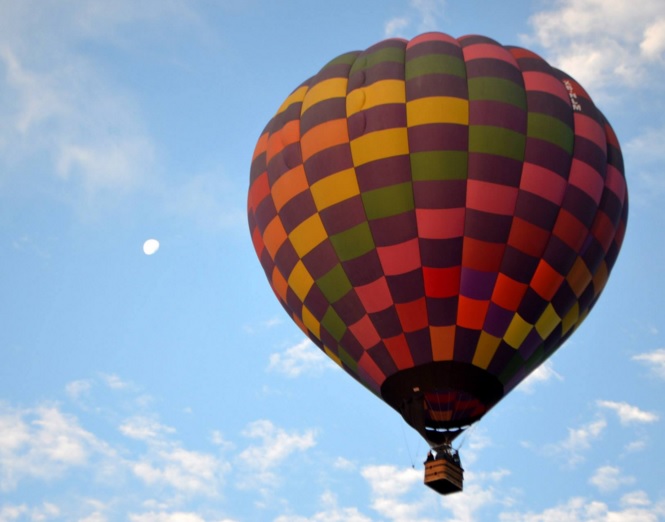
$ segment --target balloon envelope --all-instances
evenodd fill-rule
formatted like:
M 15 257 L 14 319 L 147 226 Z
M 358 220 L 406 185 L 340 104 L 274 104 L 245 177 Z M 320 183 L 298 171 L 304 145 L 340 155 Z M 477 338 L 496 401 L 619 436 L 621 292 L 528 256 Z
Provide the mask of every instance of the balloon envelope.
M 340 55 L 289 95 L 260 136 L 253 158 L 248 201 L 249 224 L 256 253 L 281 305 L 312 341 L 347 372 L 394 408 L 433 445 L 480 418 L 563 343 L 587 315 L 602 291 L 620 249 L 626 225 L 628 202 L 620 146 L 608 122 L 579 83 L 526 49 L 503 46 L 483 36 L 451 37 L 441 33 L 427 33 L 408 41 L 390 38 L 363 51 Z

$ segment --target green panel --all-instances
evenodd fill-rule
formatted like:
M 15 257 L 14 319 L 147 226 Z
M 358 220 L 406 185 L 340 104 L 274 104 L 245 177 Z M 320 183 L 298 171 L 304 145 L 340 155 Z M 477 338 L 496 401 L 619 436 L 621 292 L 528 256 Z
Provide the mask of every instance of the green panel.
M 567 125 L 559 119 L 540 113 L 529 113 L 527 131 L 528 136 L 540 139 L 554 144 L 571 154 L 573 150 L 574 136 L 574 131 Z
M 405 49 L 402 47 L 389 46 L 391 47 L 385 47 L 374 52 L 363 56 L 355 61 L 351 69 L 351 74 L 359 70 L 370 68 L 379 63 L 384 62 L 391 62 L 404 63 L 405 59 Z
M 526 138 L 523 134 L 507 129 L 499 127 L 475 125 L 469 127 L 469 152 L 486 153 L 511 158 L 519 161 L 523 161 L 525 148 Z
M 330 306 L 326 312 L 320 324 L 339 342 L 344 335 L 347 329 L 345 324 L 333 308 Z
M 343 363 L 351 369 L 355 373 L 357 373 L 358 367 L 358 363 L 341 347 L 339 347 L 337 355 Z
M 393 185 L 365 192 L 361 194 L 368 219 L 376 219 L 400 214 L 414 210 L 414 201 L 412 183 L 407 182 L 401 184 Z
M 363 222 L 356 226 L 341 233 L 330 236 L 330 240 L 340 260 L 345 261 L 359 257 L 375 248 L 375 246 L 369 226 L 368 222 Z
M 468 155 L 467 151 L 430 151 L 426 152 L 411 153 L 411 162 L 413 181 L 440 180 L 454 180 L 467 179 L 468 173 Z
M 466 70 L 465 63 L 460 59 L 451 55 L 441 54 L 430 54 L 411 59 L 406 62 L 406 80 L 428 74 L 448 74 L 464 78 L 466 78 Z
M 321 290 L 329 303 L 334 303 L 348 293 L 352 288 L 352 286 L 340 264 L 339 264 L 316 281 L 317 285 Z
M 468 83 L 469 97 L 469 101 L 478 101 L 482 100 L 499 101 L 511 104 L 526 110 L 526 95 L 523 87 L 509 80 L 493 77 L 479 77 L 469 79 Z
M 341 64 L 352 65 L 356 59 L 356 57 L 360 54 L 359 51 L 354 51 L 352 52 L 346 53 L 337 57 L 326 64 L 322 69 L 323 70 L 331 66 Z

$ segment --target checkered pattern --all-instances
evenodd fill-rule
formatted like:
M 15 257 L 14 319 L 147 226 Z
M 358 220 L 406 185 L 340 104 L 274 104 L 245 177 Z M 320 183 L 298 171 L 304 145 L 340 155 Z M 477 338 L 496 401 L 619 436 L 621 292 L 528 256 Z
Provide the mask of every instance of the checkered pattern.
M 295 322 L 325 353 L 379 397 L 384 379 L 402 370 L 436 361 L 455 361 L 475 365 L 500 380 L 506 394 L 561 345 L 588 314 L 601 292 L 620 249 L 626 225 L 628 202 L 620 147 L 612 129 L 581 86 L 528 50 L 502 46 L 480 35 L 455 39 L 442 33 L 427 33 L 409 41 L 388 39 L 362 52 L 347 53 L 332 61 L 289 96 L 260 136 L 253 159 L 248 203 L 249 223 L 256 252 L 278 299 Z M 442 384 L 439 390 L 428 390 L 427 399 L 433 420 L 475 418 L 487 408 L 467 393 Z

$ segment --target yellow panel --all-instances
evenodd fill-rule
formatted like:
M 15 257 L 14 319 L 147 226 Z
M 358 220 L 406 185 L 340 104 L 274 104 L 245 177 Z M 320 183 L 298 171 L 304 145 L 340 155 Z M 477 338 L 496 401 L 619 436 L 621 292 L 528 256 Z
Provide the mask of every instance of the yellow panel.
M 376 82 L 366 87 L 356 89 L 348 94 L 347 101 L 347 116 L 351 116 L 359 111 L 386 104 L 405 103 L 406 99 L 405 94 L 405 82 L 401 80 L 396 80 L 385 80 Z
M 348 79 L 344 78 L 332 78 L 318 83 L 310 88 L 303 102 L 301 113 L 303 113 L 312 106 L 322 101 L 333 98 L 346 97 L 346 92 Z
M 322 210 L 335 204 L 359 194 L 360 192 L 354 169 L 347 169 L 326 177 L 315 183 L 311 187 L 311 192 L 318 210 Z
M 324 240 L 327 236 L 325 229 L 318 214 L 314 214 L 295 228 L 289 235 L 291 242 L 299 257 L 303 257 Z
M 547 338 L 558 325 L 561 321 L 561 319 L 557 314 L 551 304 L 548 304 L 546 309 L 538 320 L 536 324 L 536 329 L 538 333 L 543 340 Z
M 302 261 L 298 261 L 288 278 L 289 287 L 291 288 L 301 301 L 304 301 L 309 291 L 314 283 L 313 279 L 304 265 Z
M 333 353 L 329 348 L 324 346 L 324 351 L 328 357 L 330 357 L 335 363 L 341 367 L 342 367 L 342 365 L 341 361 L 338 356 Z
M 500 343 L 501 339 L 482 331 L 477 345 L 472 364 L 483 369 L 487 369 Z
M 305 96 L 307 92 L 308 88 L 307 86 L 302 86 L 294 91 L 282 104 L 278 110 L 276 114 L 279 114 L 285 111 L 291 105 L 295 103 L 301 102 Z
M 305 325 L 310 331 L 315 336 L 320 339 L 320 323 L 306 306 L 303 306 L 302 311 L 302 320 Z
M 526 322 L 519 314 L 515 314 L 504 337 L 505 342 L 515 349 L 519 348 L 533 327 L 530 323 Z
M 354 163 L 357 167 L 375 160 L 395 156 L 409 154 L 407 128 L 401 127 L 372 132 L 351 141 L 351 149 Z
M 452 123 L 468 125 L 469 121 L 469 108 L 468 101 L 463 99 L 452 97 L 426 97 L 407 102 L 407 124 L 409 127 L 426 124 L 435 123 Z
M 563 319 L 562 322 L 562 335 L 565 334 L 579 322 L 582 320 L 579 315 L 579 303 L 576 302 L 574 306 L 570 309 Z

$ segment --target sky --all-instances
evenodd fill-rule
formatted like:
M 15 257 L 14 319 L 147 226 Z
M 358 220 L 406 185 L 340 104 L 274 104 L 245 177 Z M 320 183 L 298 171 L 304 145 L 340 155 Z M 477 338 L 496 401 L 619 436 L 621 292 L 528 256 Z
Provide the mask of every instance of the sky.
M 662 1 L 590 0 L 376 0 L 331 2 L 247 0 L 0 0 L 0 479 L 0 521 L 143 522 L 436 522 L 645 522 L 665 520 L 665 343 L 662 296 L 665 291 L 665 177 L 665 5 Z M 601 299 L 578 332 L 549 360 L 460 439 L 466 491 L 442 498 L 422 485 L 426 443 L 392 410 L 325 358 L 290 320 L 274 298 L 252 247 L 245 213 L 251 156 L 260 132 L 288 94 L 332 58 L 394 36 L 410 38 L 428 30 L 489 36 L 502 43 L 530 48 L 580 81 L 613 125 L 623 150 L 631 204 L 625 243 Z

